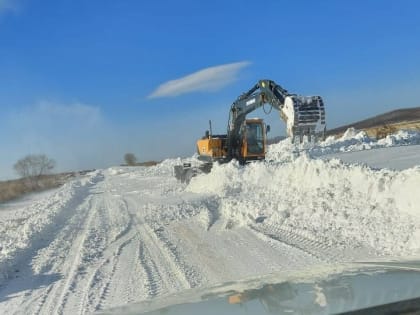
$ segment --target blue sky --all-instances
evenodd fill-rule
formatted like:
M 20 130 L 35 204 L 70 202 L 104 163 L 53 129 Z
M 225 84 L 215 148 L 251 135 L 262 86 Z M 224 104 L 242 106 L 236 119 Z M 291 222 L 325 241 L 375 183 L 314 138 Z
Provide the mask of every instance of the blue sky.
M 351 1 L 194 1 L 190 0 L 160 1 L 0 0 L 0 179 L 14 177 L 12 167 L 15 161 L 29 153 L 45 153 L 57 160 L 57 170 L 66 170 L 104 167 L 121 163 L 125 152 L 134 152 L 140 161 L 190 155 L 195 151 L 195 141 L 207 128 L 208 120 L 212 119 L 215 132 L 225 132 L 229 107 L 234 99 L 261 78 L 272 79 L 291 92 L 304 95 L 322 95 L 326 104 L 328 127 L 333 127 L 397 108 L 420 106 L 420 2 L 414 0 L 392 1 L 355 0 Z M 272 136 L 285 133 L 285 126 L 274 112 L 267 117 L 260 111 L 253 115 L 265 118 L 273 128 Z

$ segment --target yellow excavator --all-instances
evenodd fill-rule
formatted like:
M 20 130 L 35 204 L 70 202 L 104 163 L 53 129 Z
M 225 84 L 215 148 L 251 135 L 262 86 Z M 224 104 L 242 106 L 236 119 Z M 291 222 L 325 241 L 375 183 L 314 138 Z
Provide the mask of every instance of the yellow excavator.
M 214 162 L 224 163 L 236 159 L 242 164 L 255 160 L 264 160 L 266 151 L 266 136 L 271 126 L 266 126 L 263 120 L 257 118 L 249 119 L 245 117 L 253 111 L 267 104 L 279 111 L 280 117 L 286 123 L 288 136 L 294 141 L 298 138 L 299 142 L 303 142 L 304 136 L 310 141 L 320 135 L 325 138 L 326 125 L 325 120 L 325 110 L 323 101 L 320 96 L 301 96 L 290 93 L 272 80 L 260 80 L 248 91 L 239 96 L 233 103 L 230 109 L 227 133 L 220 135 L 213 135 L 211 129 L 206 132 L 205 136 L 197 141 L 197 147 L 198 159 L 204 162 L 198 167 L 192 167 L 190 163 L 185 163 L 174 168 L 176 178 L 186 183 L 199 172 L 209 172 Z

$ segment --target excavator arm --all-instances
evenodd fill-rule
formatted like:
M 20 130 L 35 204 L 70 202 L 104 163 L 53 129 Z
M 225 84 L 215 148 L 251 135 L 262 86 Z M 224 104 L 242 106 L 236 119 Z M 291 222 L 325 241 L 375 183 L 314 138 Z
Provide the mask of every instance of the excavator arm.
M 248 114 L 265 104 L 269 104 L 280 112 L 280 116 L 285 122 L 287 126 L 287 134 L 294 140 L 295 136 L 299 136 L 300 142 L 305 134 L 309 137 L 314 136 L 320 132 L 325 131 L 325 111 L 323 101 L 320 96 L 300 96 L 290 93 L 272 80 L 261 80 L 251 88 L 248 92 L 244 93 L 235 100 L 231 106 L 227 134 L 228 134 L 227 145 L 230 155 L 235 156 L 235 150 L 237 153 L 240 142 L 240 129 Z

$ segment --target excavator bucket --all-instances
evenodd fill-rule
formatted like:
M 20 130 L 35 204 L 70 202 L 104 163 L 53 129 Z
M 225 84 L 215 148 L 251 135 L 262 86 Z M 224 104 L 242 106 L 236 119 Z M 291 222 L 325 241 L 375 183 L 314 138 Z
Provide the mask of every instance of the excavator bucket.
M 301 144 L 306 136 L 308 142 L 314 141 L 320 136 L 324 136 L 325 126 L 325 110 L 323 101 L 320 96 L 311 96 L 307 97 L 301 96 L 291 95 L 286 97 L 284 105 L 280 113 L 280 117 L 286 122 L 287 128 L 287 133 L 291 138 L 293 143 L 297 137 Z

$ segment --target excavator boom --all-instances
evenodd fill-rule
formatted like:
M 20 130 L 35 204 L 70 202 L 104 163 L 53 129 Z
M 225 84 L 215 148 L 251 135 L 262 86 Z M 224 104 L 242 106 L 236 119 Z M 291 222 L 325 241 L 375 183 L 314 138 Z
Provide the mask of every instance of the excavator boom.
M 297 135 L 302 143 L 304 135 L 311 137 L 325 131 L 325 110 L 323 101 L 320 96 L 300 96 L 295 94 L 291 94 L 285 89 L 271 80 L 261 80 L 248 91 L 242 94 L 232 105 L 230 111 L 228 130 L 228 144 L 234 146 L 239 134 L 241 124 L 245 121 L 245 116 L 265 104 L 269 104 L 274 108 L 279 111 L 281 119 L 286 123 L 288 136 L 293 140 Z

